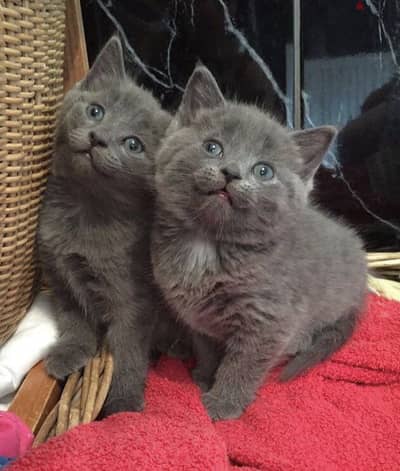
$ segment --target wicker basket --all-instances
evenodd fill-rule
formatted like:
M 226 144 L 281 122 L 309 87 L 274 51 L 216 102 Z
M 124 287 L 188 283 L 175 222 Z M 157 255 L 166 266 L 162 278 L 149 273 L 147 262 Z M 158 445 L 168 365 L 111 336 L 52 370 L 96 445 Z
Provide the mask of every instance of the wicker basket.
M 369 275 L 369 286 L 370 290 L 389 299 L 395 300 L 400 302 L 400 252 L 388 252 L 384 253 L 368 253 L 367 255 L 369 268 L 372 274 Z
M 71 374 L 67 379 L 60 398 L 43 422 L 35 437 L 34 446 L 37 446 L 50 438 L 61 434 L 80 424 L 91 422 L 97 418 L 105 402 L 111 383 L 113 371 L 113 360 L 111 355 L 103 348 L 94 358 L 89 361 L 84 370 Z
M 39 205 L 46 181 L 47 176 L 57 109 L 63 97 L 63 75 L 65 12 L 65 0 L 0 0 L 0 300 L 0 345 L 11 336 L 30 304 L 33 295 L 35 282 L 34 245 Z

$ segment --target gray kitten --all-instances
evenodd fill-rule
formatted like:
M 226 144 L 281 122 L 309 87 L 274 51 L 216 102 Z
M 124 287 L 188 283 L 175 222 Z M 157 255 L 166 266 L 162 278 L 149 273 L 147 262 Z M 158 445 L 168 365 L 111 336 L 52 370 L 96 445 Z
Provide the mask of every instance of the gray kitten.
M 126 76 L 120 41 L 115 36 L 105 46 L 86 77 L 67 94 L 60 114 L 56 136 L 53 166 L 41 212 L 38 236 L 38 247 L 45 277 L 54 294 L 57 306 L 56 319 L 61 335 L 59 341 L 50 352 L 46 361 L 47 371 L 57 378 L 62 378 L 83 367 L 94 354 L 104 336 L 114 357 L 114 374 L 111 388 L 103 413 L 105 415 L 124 410 L 140 410 L 143 405 L 144 384 L 148 363 L 151 337 L 158 307 L 158 297 L 153 285 L 150 257 L 150 227 L 152 222 L 154 194 L 154 155 L 170 119 L 152 96 Z
M 286 381 L 326 358 L 344 344 L 353 331 L 366 292 L 366 263 L 361 241 L 352 230 L 328 217 L 310 203 L 308 198 L 313 176 L 336 133 L 333 127 L 323 127 L 291 133 L 256 107 L 225 101 L 211 73 L 204 67 L 197 67 L 187 85 L 181 106 L 156 157 L 156 188 L 158 192 L 152 249 L 154 275 L 174 313 L 196 333 L 194 345 L 198 364 L 192 374 L 204 391 L 201 399 L 213 419 L 237 418 L 255 396 L 256 390 L 270 370 L 288 356 L 293 356 L 280 377 Z

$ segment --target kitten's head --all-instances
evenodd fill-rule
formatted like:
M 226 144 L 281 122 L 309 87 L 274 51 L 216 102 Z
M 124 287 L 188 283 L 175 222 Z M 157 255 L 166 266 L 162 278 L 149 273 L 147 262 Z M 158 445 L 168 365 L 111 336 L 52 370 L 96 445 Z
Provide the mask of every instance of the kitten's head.
M 90 182 L 116 181 L 128 177 L 140 177 L 150 181 L 154 170 L 154 155 L 170 119 L 150 93 L 139 87 L 126 75 L 121 44 L 117 37 L 112 37 L 102 50 L 85 78 L 77 84 L 66 96 L 59 117 L 56 139 L 56 148 L 53 171 L 57 175 L 80 178 Z
M 157 157 L 156 183 L 159 203 L 184 225 L 204 229 L 219 238 L 253 229 L 264 230 L 270 229 L 279 221 L 291 218 L 300 207 L 305 205 L 312 185 L 313 176 L 336 133 L 333 127 L 323 127 L 297 132 L 289 131 L 263 112 L 255 107 L 225 101 L 211 73 L 204 66 L 196 68 L 187 85 L 179 111 L 167 132 L 167 136 Z

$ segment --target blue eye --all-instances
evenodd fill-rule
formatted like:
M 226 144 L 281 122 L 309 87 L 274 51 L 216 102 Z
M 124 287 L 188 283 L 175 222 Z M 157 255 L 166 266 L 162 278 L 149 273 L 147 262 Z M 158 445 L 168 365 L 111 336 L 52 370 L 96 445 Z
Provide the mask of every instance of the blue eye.
M 221 157 L 223 154 L 223 149 L 221 145 L 216 141 L 211 140 L 209 141 L 204 142 L 203 146 L 205 150 L 210 156 L 215 157 Z
M 255 165 L 254 164 L 253 170 L 252 168 L 253 173 L 257 179 L 264 181 L 271 180 L 274 176 L 274 171 L 272 167 L 268 164 L 264 163 L 259 163 Z
M 143 152 L 144 150 L 144 146 L 143 144 L 138 137 L 134 136 L 125 139 L 124 144 L 126 151 L 131 154 L 138 154 Z
M 103 118 L 105 114 L 105 110 L 104 109 L 101 105 L 95 104 L 91 104 L 87 107 L 86 111 L 87 115 L 91 120 L 96 121 L 101 121 Z

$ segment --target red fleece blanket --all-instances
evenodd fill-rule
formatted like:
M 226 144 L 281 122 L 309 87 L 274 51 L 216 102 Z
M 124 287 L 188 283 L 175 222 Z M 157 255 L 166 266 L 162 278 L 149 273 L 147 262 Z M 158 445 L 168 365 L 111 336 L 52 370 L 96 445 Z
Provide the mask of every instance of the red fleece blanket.
M 245 470 L 285 471 L 296 470 L 341 471 L 364 470 L 400 470 L 400 305 L 371 295 L 366 315 L 353 339 L 330 360 L 320 365 L 303 377 L 288 383 L 280 384 L 274 381 L 274 376 L 261 388 L 257 399 L 240 419 L 212 424 L 201 405 L 199 390 L 192 382 L 187 368 L 178 361 L 164 359 L 149 373 L 146 410 L 142 413 L 128 413 L 118 414 L 103 421 L 78 427 L 34 450 L 10 468 L 14 471 L 105 470 L 123 471 L 192 470 L 204 471 Z

